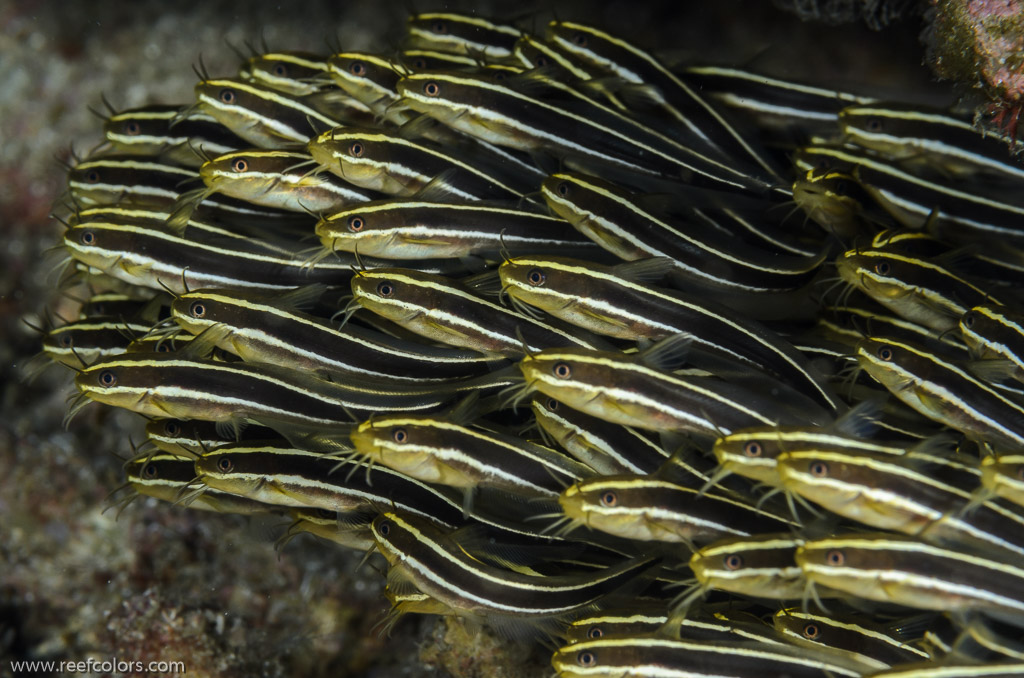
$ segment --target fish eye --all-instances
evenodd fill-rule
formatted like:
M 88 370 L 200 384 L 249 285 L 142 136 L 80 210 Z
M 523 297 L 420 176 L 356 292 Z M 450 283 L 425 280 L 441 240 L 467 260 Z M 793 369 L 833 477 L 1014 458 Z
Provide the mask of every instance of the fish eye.
M 395 288 L 393 283 L 389 281 L 383 281 L 377 285 L 377 292 L 379 296 L 387 298 L 393 296 L 395 292 Z
M 962 321 L 964 326 L 970 329 L 974 325 L 977 315 L 974 311 L 968 311 L 964 316 Z
M 392 433 L 392 437 L 394 441 L 401 444 L 407 442 L 408 438 L 408 432 L 404 429 L 397 429 Z
M 866 122 L 866 127 L 868 131 L 874 132 L 878 132 L 882 130 L 883 126 L 882 120 L 879 118 L 869 118 Z
M 172 422 L 165 423 L 165 434 L 172 436 L 178 436 L 181 432 L 181 426 L 176 422 Z
M 829 471 L 828 465 L 824 462 L 817 461 L 819 462 L 812 462 L 809 468 L 811 475 L 818 478 L 828 477 Z
M 95 170 L 91 170 L 85 174 L 85 178 L 88 183 L 98 183 L 100 179 L 99 173 Z
M 603 637 L 604 633 L 602 628 L 598 626 L 593 626 L 587 630 L 586 635 L 587 639 L 598 639 Z
M 571 367 L 567 363 L 561 362 L 554 365 L 553 370 L 554 375 L 562 379 L 566 379 L 570 377 L 572 373 Z
M 603 506 L 610 507 L 615 507 L 617 504 L 617 494 L 613 491 L 607 491 L 602 494 L 600 498 L 600 502 Z
M 155 347 L 155 352 L 159 352 L 164 353 L 171 352 L 171 348 L 168 344 L 164 343 L 160 343 Z
M 222 103 L 230 105 L 235 103 L 236 99 L 236 95 L 233 90 L 225 88 L 219 91 L 218 98 Z
M 804 637 L 813 640 L 820 636 L 821 632 L 820 627 L 813 623 L 807 623 L 803 628 L 803 633 Z
M 145 478 L 155 478 L 157 474 L 157 470 L 154 464 L 148 463 L 141 469 L 141 476 Z
M 282 63 L 277 63 L 274 67 L 273 71 L 276 76 L 284 77 L 288 75 L 288 69 L 286 65 Z
M 448 26 L 446 22 L 441 20 L 436 20 L 431 23 L 431 28 L 435 33 L 442 34 L 448 34 Z
M 546 274 L 540 269 L 531 269 L 527 275 L 527 281 L 534 286 L 541 286 L 546 280 Z
M 85 245 L 90 245 L 94 244 L 96 239 L 94 232 L 87 230 L 81 233 L 79 237 L 80 242 Z
M 348 223 L 349 230 L 353 232 L 358 232 L 364 229 L 365 223 L 364 219 L 360 216 L 353 216 L 349 218 Z
M 557 411 L 560 405 L 559 401 L 553 398 L 548 398 L 545 404 L 546 408 L 550 411 Z
M 64 348 L 70 348 L 73 344 L 73 339 L 70 333 L 64 333 L 58 336 L 58 345 Z
M 200 301 L 196 301 L 191 304 L 189 308 L 189 312 L 193 317 L 198 318 L 203 318 L 206 313 L 205 305 Z
M 878 349 L 877 354 L 880 359 L 887 362 L 893 360 L 893 351 L 891 347 L 887 346 L 883 346 Z
M 754 441 L 750 441 L 745 444 L 743 448 L 744 454 L 749 457 L 760 457 L 763 453 L 762 445 L 758 442 Z
M 383 537 L 388 537 L 391 529 L 391 525 L 390 522 L 385 520 L 380 523 L 377 528 L 377 532 Z
M 124 132 L 130 136 L 134 136 L 141 133 L 141 128 L 138 122 L 134 121 L 128 121 L 125 125 Z
M 422 57 L 415 59 L 413 63 L 413 67 L 418 70 L 426 69 L 428 65 L 426 59 Z
M 578 653 L 577 658 L 577 662 L 580 666 L 589 667 L 596 665 L 596 657 L 593 652 L 587 651 Z
M 878 262 L 874 267 L 874 271 L 880 275 L 888 275 L 891 271 L 891 266 L 889 262 Z
M 231 471 L 234 467 L 233 462 L 229 456 L 223 456 L 218 459 L 217 464 L 217 468 L 222 472 L 226 473 Z
M 242 173 L 248 171 L 248 162 L 243 158 L 236 158 L 232 163 L 232 168 L 235 172 Z
M 350 65 L 348 70 L 351 74 L 355 76 L 360 77 L 366 74 L 366 67 L 362 62 L 358 61 L 353 61 Z
M 740 569 L 743 564 L 743 558 L 738 554 L 728 554 L 724 560 L 724 565 L 727 570 L 734 571 Z
M 358 157 L 362 157 L 364 153 L 364 146 L 359 142 L 353 142 L 349 148 L 349 152 L 351 156 Z
M 434 97 L 439 95 L 440 91 L 440 87 L 437 82 L 433 81 L 429 81 L 423 85 L 423 91 L 427 96 Z
M 834 566 L 841 566 L 845 564 L 845 554 L 840 549 L 832 549 L 827 552 L 825 558 L 827 564 Z
M 569 195 L 570 189 L 568 182 L 560 182 L 556 187 L 556 191 L 560 196 L 565 197 Z
M 333 519 L 337 518 L 337 512 L 322 508 L 318 508 L 316 511 L 316 515 L 322 518 L 329 519 Z
M 547 57 L 542 55 L 537 57 L 534 61 L 535 68 L 542 68 L 547 67 L 550 63 Z
M 580 47 L 586 47 L 588 43 L 588 39 L 586 35 L 582 33 L 577 33 L 572 36 L 571 41 L 574 44 Z
M 117 378 L 113 371 L 105 370 L 98 375 L 98 380 L 101 385 L 105 387 L 111 387 L 117 384 Z

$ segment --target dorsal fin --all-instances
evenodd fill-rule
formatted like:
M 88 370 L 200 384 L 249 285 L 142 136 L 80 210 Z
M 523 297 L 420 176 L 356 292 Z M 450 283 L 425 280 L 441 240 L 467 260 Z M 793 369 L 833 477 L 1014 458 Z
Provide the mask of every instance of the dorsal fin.
M 209 187 L 204 186 L 182 193 L 173 204 L 173 209 L 165 224 L 169 231 L 179 236 L 183 235 L 193 214 L 201 202 L 217 191 Z
M 414 199 L 425 202 L 449 203 L 456 202 L 465 202 L 465 198 L 452 190 L 451 185 L 451 180 L 458 172 L 457 168 L 453 167 L 445 170 L 435 176 L 431 180 L 412 196 Z
M 188 359 L 202 359 L 207 358 L 212 351 L 217 347 L 218 343 L 231 333 L 231 328 L 223 324 L 216 324 L 209 327 L 197 335 L 182 348 L 175 352 L 177 356 Z
M 274 298 L 275 302 L 280 305 L 290 309 L 305 311 L 313 307 L 327 289 L 327 285 L 320 283 L 316 283 L 286 291 L 281 293 Z
M 501 291 L 501 281 L 497 270 L 488 270 L 473 275 L 462 278 L 459 281 L 464 287 L 477 294 L 484 296 L 494 297 L 499 295 Z
M 1008 359 L 981 359 L 969 362 L 966 366 L 969 372 L 980 379 L 990 382 L 1001 382 L 1015 377 L 1017 373 L 1017 365 L 1012 361 Z
M 692 454 L 699 454 L 695 447 L 687 441 L 682 441 L 672 454 L 663 462 L 659 468 L 650 475 L 664 481 L 687 487 L 695 488 L 695 480 L 701 472 L 690 463 L 689 458 Z
M 878 430 L 878 423 L 882 410 L 882 400 L 865 400 L 851 408 L 834 422 L 831 426 L 834 432 L 861 438 L 869 438 Z
M 640 352 L 637 356 L 638 361 L 655 369 L 671 371 L 680 365 L 685 359 L 689 351 L 692 335 L 685 333 L 679 333 L 665 338 L 657 342 Z
M 396 133 L 404 139 L 415 140 L 422 140 L 432 130 L 439 124 L 436 120 L 425 114 L 421 114 L 412 118 L 397 128 Z
M 619 264 L 613 267 L 614 274 L 626 280 L 634 282 L 654 282 L 660 280 L 674 268 L 675 264 L 674 260 L 668 257 L 653 257 Z
M 170 304 L 170 299 L 168 294 L 160 292 L 142 306 L 135 315 L 134 318 L 143 322 L 154 324 L 158 321 L 161 309 Z
M 445 418 L 453 423 L 461 425 L 467 425 L 472 423 L 478 419 L 480 415 L 480 400 L 478 391 L 473 391 L 453 406 L 448 412 Z

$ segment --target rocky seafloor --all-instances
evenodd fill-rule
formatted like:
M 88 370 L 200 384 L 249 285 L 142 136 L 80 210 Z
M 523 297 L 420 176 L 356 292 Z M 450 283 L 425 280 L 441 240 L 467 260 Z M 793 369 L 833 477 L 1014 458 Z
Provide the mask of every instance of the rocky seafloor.
M 0 676 L 13 675 L 12 660 L 64 660 L 185 661 L 189 676 L 548 676 L 548 650 L 526 649 L 453 619 L 414 617 L 401 621 L 387 637 L 375 628 L 387 611 L 381 575 L 370 567 L 356 568 L 361 555 L 304 537 L 275 552 L 283 521 L 194 512 L 143 498 L 118 513 L 108 496 L 122 481 L 120 465 L 142 433 L 139 418 L 98 406 L 84 409 L 66 430 L 62 424 L 71 387 L 70 372 L 55 366 L 27 384 L 22 378 L 23 364 L 38 351 L 39 336 L 25 323 L 45 324 L 44 308 L 61 308 L 55 290 L 61 253 L 47 254 L 63 228 L 47 216 L 62 190 L 64 162 L 99 142 L 100 121 L 89 112 L 105 96 L 117 107 L 189 101 L 200 53 L 210 73 L 231 73 L 238 60 L 230 46 L 263 40 L 274 49 L 328 50 L 329 40 L 349 50 L 392 50 L 410 8 L 405 2 L 132 2 L 0 2 L 0 374 Z M 554 7 L 559 16 L 615 28 L 619 34 L 687 61 L 741 64 L 776 75 L 879 93 L 919 92 L 921 97 L 949 104 L 960 94 L 949 83 L 937 83 L 922 61 L 921 16 L 910 16 L 877 34 L 856 23 L 835 27 L 808 22 L 762 1 L 713 3 L 563 2 Z M 544 26 L 551 8 L 494 3 L 444 3 L 445 9 L 468 10 Z

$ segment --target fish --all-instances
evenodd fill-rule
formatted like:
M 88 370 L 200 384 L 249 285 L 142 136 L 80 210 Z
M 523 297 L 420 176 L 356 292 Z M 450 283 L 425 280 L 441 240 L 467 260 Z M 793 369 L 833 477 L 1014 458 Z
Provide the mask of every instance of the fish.
M 411 15 L 407 21 L 404 44 L 405 48 L 422 48 L 467 55 L 477 58 L 481 57 L 499 59 L 510 57 L 515 43 L 520 35 L 520 31 L 512 26 L 494 22 L 478 16 L 448 12 L 428 12 Z
M 606 608 L 578 617 L 569 624 L 562 635 L 567 645 L 604 638 L 631 636 L 631 637 L 676 634 L 680 639 L 710 641 L 753 641 L 770 645 L 781 645 L 783 641 L 759 620 L 739 619 L 740 615 L 727 616 L 715 611 L 715 607 L 708 606 L 685 617 L 675 615 L 670 618 L 665 601 L 652 598 L 635 598 L 628 606 Z
M 978 497 L 972 501 L 972 507 L 979 499 L 983 500 L 989 496 L 1000 497 L 1024 508 L 1024 455 L 1009 453 L 1004 454 L 989 454 L 981 459 L 981 488 L 977 491 Z
M 836 147 L 810 146 L 798 150 L 798 166 L 804 171 L 815 167 L 850 172 L 862 187 L 898 222 L 909 229 L 920 230 L 927 227 L 931 233 L 954 242 L 967 244 L 985 239 L 1003 238 L 1012 243 L 1021 244 L 1020 216 L 1024 214 L 1024 204 L 1007 199 L 1012 193 L 1004 192 L 996 197 L 928 177 L 917 176 L 894 163 L 869 155 L 865 152 Z
M 389 562 L 388 589 L 399 589 L 410 584 L 448 607 L 456 613 L 473 617 L 484 617 L 493 622 L 501 618 L 527 620 L 557 619 L 584 608 L 647 572 L 660 561 L 654 556 L 639 556 L 595 572 L 542 576 L 529 575 L 489 565 L 467 553 L 458 545 L 458 537 L 438 528 L 423 518 L 394 510 L 384 510 L 374 520 L 371 527 L 378 549 Z
M 204 161 L 202 153 L 218 155 L 245 147 L 247 143 L 211 117 L 186 106 L 151 105 L 112 113 L 104 123 L 104 134 L 111 152 L 116 155 L 154 156 L 169 162 L 189 167 L 197 167 Z
M 225 492 L 210 489 L 195 496 L 191 496 L 196 478 L 193 461 L 171 454 L 145 454 L 125 464 L 127 483 L 138 495 L 149 496 L 173 504 L 183 504 L 190 508 L 209 511 L 247 515 L 277 513 L 281 511 L 275 506 Z
M 730 536 L 750 537 L 753 533 L 779 531 L 796 524 L 765 509 L 758 509 L 740 500 L 679 485 L 668 479 L 631 474 L 611 476 L 602 476 L 576 482 L 561 493 L 559 500 L 568 527 L 584 526 L 627 539 L 679 543 L 689 545 L 706 543 Z
M 837 514 L 866 524 L 876 529 L 888 529 L 916 536 L 929 543 L 963 545 L 971 548 L 1005 552 L 1007 557 L 1024 556 L 1024 541 L 1016 537 L 1024 527 L 1024 516 L 1004 506 L 991 502 L 975 502 L 968 512 L 967 507 L 981 474 L 975 465 L 936 455 L 913 451 L 897 456 L 886 454 L 821 449 L 785 451 L 777 458 L 777 468 L 785 488 Z
M 199 174 L 207 188 L 184 200 L 197 204 L 215 193 L 226 195 L 255 204 L 303 213 L 327 213 L 358 203 L 366 202 L 376 196 L 348 184 L 329 173 L 316 173 L 313 158 L 305 153 L 277 150 L 243 149 L 213 158 L 199 167 Z
M 84 320 L 74 321 L 52 329 L 46 333 L 42 341 L 43 352 L 52 361 L 77 369 L 82 368 L 100 359 L 120 355 L 126 352 L 131 338 L 146 334 L 152 326 L 152 322 L 134 322 L 118 317 L 93 317 Z
M 975 361 L 969 365 L 970 371 L 991 381 L 1000 381 L 1006 378 L 1024 382 L 1024 315 L 1011 309 L 994 304 L 984 304 L 972 308 L 961 316 L 958 326 L 961 335 Z
M 280 436 L 271 429 L 257 425 L 247 426 L 236 435 L 231 432 L 226 432 L 214 422 L 194 420 L 163 418 L 149 420 L 145 427 L 147 442 L 162 451 L 172 455 L 193 459 L 204 452 L 233 442 L 250 441 L 269 441 L 280 440 Z
M 899 604 L 918 609 L 943 611 L 978 610 L 1019 614 L 1024 608 L 1023 570 L 1010 562 L 999 558 L 921 542 L 916 538 L 888 533 L 836 534 L 835 536 L 807 541 L 797 549 L 796 560 L 810 582 L 853 595 L 860 599 Z
M 1014 399 L 991 388 L 957 363 L 911 343 L 897 341 L 888 337 L 867 337 L 860 342 L 856 350 L 859 365 L 870 375 L 904 403 L 930 419 L 943 423 L 977 440 L 988 442 L 999 448 L 1018 448 L 1024 441 L 1024 411 Z
M 294 520 L 276 544 L 278 549 L 301 533 L 307 533 L 353 550 L 365 552 L 374 547 L 374 542 L 369 531 L 369 523 L 374 514 L 368 511 L 335 511 L 326 509 L 294 507 L 289 510 L 289 514 Z
M 966 179 L 979 175 L 995 181 L 1024 180 L 1024 170 L 1009 158 L 1007 152 L 1007 138 L 997 133 L 980 133 L 972 115 L 957 115 L 951 111 L 901 103 L 875 102 L 847 106 L 838 114 L 838 123 L 843 137 L 859 146 L 877 151 L 888 158 L 902 161 L 904 165 L 933 173 L 943 172 Z
M 786 425 L 811 420 L 820 424 L 829 420 L 828 414 L 816 410 L 812 403 L 798 413 L 789 410 L 787 404 L 778 402 L 765 393 L 704 374 L 692 376 L 670 372 L 667 368 L 678 363 L 679 353 L 689 340 L 685 335 L 675 335 L 662 340 L 636 356 L 590 349 L 551 348 L 530 354 L 520 360 L 519 365 L 526 382 L 523 393 L 538 391 L 583 412 L 610 422 L 648 430 L 685 432 L 715 438 L 741 428 L 756 425 Z
M 250 362 L 265 362 L 311 372 L 335 380 L 362 378 L 380 381 L 396 380 L 437 382 L 484 374 L 492 367 L 499 368 L 505 363 L 475 352 L 438 347 L 396 338 L 349 323 L 339 328 L 327 320 L 300 309 L 307 308 L 327 290 L 321 286 L 307 286 L 293 290 L 271 293 L 240 289 L 216 289 L 194 290 L 178 296 L 171 305 L 171 317 L 185 330 L 196 335 L 210 331 L 218 346 Z
M 280 52 L 280 51 L 257 54 L 246 60 L 240 71 L 240 77 L 271 88 L 277 91 L 301 97 L 321 92 L 325 87 L 318 78 L 327 72 L 326 57 L 309 52 L 295 51 Z
M 559 172 L 548 177 L 542 184 L 541 194 L 551 209 L 585 235 L 620 258 L 630 260 L 665 256 L 673 261 L 673 272 L 702 292 L 741 294 L 790 291 L 801 287 L 814 276 L 824 261 L 823 252 L 813 256 L 786 256 L 739 244 L 735 240 L 699 227 L 695 221 L 676 223 L 645 209 L 635 195 L 617 185 L 584 174 Z
M 793 183 L 793 200 L 802 209 L 809 219 L 817 224 L 826 232 L 843 241 L 848 241 L 871 230 L 877 217 L 872 212 L 873 199 L 857 182 L 853 176 L 843 172 L 811 169 Z
M 376 268 L 359 271 L 351 280 L 355 303 L 429 339 L 494 356 L 519 357 L 526 351 L 532 351 L 551 346 L 608 346 L 604 342 L 541 322 L 482 298 L 458 280 L 401 268 Z
M 551 663 L 560 678 L 581 678 L 601 675 L 617 677 L 684 676 L 696 678 L 740 678 L 769 675 L 800 677 L 862 676 L 862 669 L 848 659 L 828 653 L 814 653 L 805 648 L 797 648 L 746 641 L 728 641 L 678 640 L 654 636 L 626 636 L 586 641 L 563 647 L 554 653 Z
M 806 585 L 802 570 L 797 566 L 794 558 L 796 550 L 805 540 L 791 532 L 759 533 L 753 535 L 724 537 L 695 551 L 688 562 L 697 580 L 695 591 L 682 601 L 681 605 L 687 607 L 696 594 L 702 594 L 711 589 L 730 592 L 745 596 L 783 600 L 802 598 Z
M 346 439 L 355 417 L 372 411 L 409 410 L 437 408 L 451 398 L 429 387 L 352 381 L 342 384 L 268 364 L 229 363 L 196 357 L 202 349 L 193 342 L 186 350 L 173 353 L 134 353 L 95 362 L 78 373 L 74 379 L 79 391 L 87 399 L 124 408 L 152 417 L 195 419 L 218 422 L 236 430 L 248 421 L 270 427 L 296 441 L 331 440 L 335 435 Z
M 564 257 L 533 254 L 506 259 L 498 268 L 503 290 L 515 300 L 541 309 L 556 317 L 594 332 L 623 339 L 644 338 L 658 340 L 684 331 L 690 338 L 691 363 L 713 370 L 754 369 L 778 378 L 832 410 L 842 409 L 844 405 L 806 359 L 784 340 L 766 327 L 723 305 L 689 294 L 655 286 L 646 281 L 664 274 L 671 263 L 666 260 L 642 260 L 610 266 Z M 699 351 L 710 354 L 717 359 L 711 366 L 700 363 Z
M 559 251 L 597 252 L 597 247 L 581 236 L 564 220 L 532 210 L 503 206 L 407 198 L 372 202 L 333 211 L 317 223 L 316 232 L 326 250 L 356 252 L 361 255 L 408 260 L 422 258 L 467 258 L 473 255 L 493 259 L 503 252 L 507 256 L 515 253 Z
M 666 113 L 687 136 L 715 150 L 726 158 L 742 158 L 739 163 L 756 165 L 768 178 L 779 179 L 778 169 L 760 148 L 724 116 L 698 91 L 671 71 L 653 55 L 639 47 L 600 29 L 575 22 L 554 20 L 549 23 L 544 39 L 583 61 L 627 82 L 645 86 L 649 101 Z
M 564 487 L 583 477 L 593 475 L 593 470 L 555 450 L 472 424 L 477 417 L 476 398 L 468 398 L 448 412 L 430 416 L 400 416 L 378 415 L 360 423 L 350 434 L 356 457 L 374 464 L 381 464 L 420 480 L 462 489 L 469 504 L 477 488 L 492 488 L 523 495 L 557 497 Z
M 318 128 L 333 128 L 343 124 L 369 123 L 372 118 L 369 108 L 352 100 L 352 106 L 345 110 L 332 110 L 329 115 L 320 110 L 305 98 L 275 90 L 265 85 L 236 78 L 202 79 L 194 88 L 198 108 L 221 123 L 250 144 L 265 149 L 293 149 L 305 144 L 317 134 Z
M 76 225 L 64 232 L 64 244 L 74 259 L 127 283 L 181 295 L 191 288 L 250 288 L 268 290 L 281 290 L 317 283 L 343 285 L 351 280 L 356 259 L 354 255 L 340 254 L 332 260 L 320 261 L 310 266 L 308 251 L 292 244 L 282 244 L 285 250 L 267 247 L 260 241 L 248 241 L 238 238 L 190 238 L 165 227 L 112 220 L 98 219 Z M 441 272 L 463 270 L 459 262 L 430 260 L 408 263 Z M 377 260 L 363 259 L 364 265 L 377 265 Z
M 761 134 L 781 143 L 798 143 L 817 135 L 833 134 L 843 108 L 874 103 L 873 97 L 774 77 L 742 68 L 714 65 L 688 65 L 677 76 L 706 97 L 751 120 L 755 121 Z
M 554 80 L 523 76 L 529 86 L 515 79 L 497 78 L 487 73 L 428 71 L 408 74 L 396 83 L 401 103 L 415 111 L 426 114 L 461 132 L 494 144 L 538 152 L 547 152 L 598 168 L 608 168 L 620 176 L 623 171 L 673 179 L 681 179 L 701 185 L 734 190 L 767 191 L 767 183 L 648 130 L 638 123 Z M 576 97 L 575 106 L 561 106 L 533 92 L 540 88 L 549 88 L 567 97 Z
M 521 200 L 526 191 L 505 183 L 503 178 L 490 174 L 473 163 L 453 155 L 423 139 L 409 139 L 399 131 L 352 127 L 337 127 L 324 132 L 310 141 L 306 147 L 314 160 L 327 170 L 355 186 L 401 197 L 411 197 L 430 186 L 460 200 Z
M 800 645 L 826 646 L 851 655 L 872 669 L 885 669 L 895 665 L 931 659 L 928 653 L 914 644 L 902 626 L 908 623 L 912 626 L 919 624 L 922 618 L 916 618 L 902 624 L 898 622 L 887 627 L 876 623 L 867 615 L 820 614 L 798 608 L 784 608 L 775 614 L 772 621 L 775 628 Z
M 336 512 L 374 515 L 384 507 L 392 507 L 421 516 L 425 519 L 450 528 L 463 524 L 464 520 L 460 504 L 443 491 L 386 468 L 361 469 L 358 465 L 330 455 L 294 448 L 285 443 L 254 443 L 229 444 L 203 453 L 194 461 L 194 475 L 207 487 L 278 506 L 317 509 Z
M 650 435 L 622 425 L 612 424 L 564 405 L 554 398 L 538 394 L 531 401 L 531 407 L 539 427 L 573 457 L 603 475 L 626 473 L 651 473 L 659 469 L 668 459 L 669 455 L 658 441 L 652 439 Z
M 960 317 L 975 305 L 996 302 L 989 294 L 956 274 L 940 262 L 879 250 L 854 249 L 846 252 L 837 259 L 836 266 L 840 277 L 849 284 L 855 286 L 876 301 L 904 318 L 940 332 L 956 328 Z

